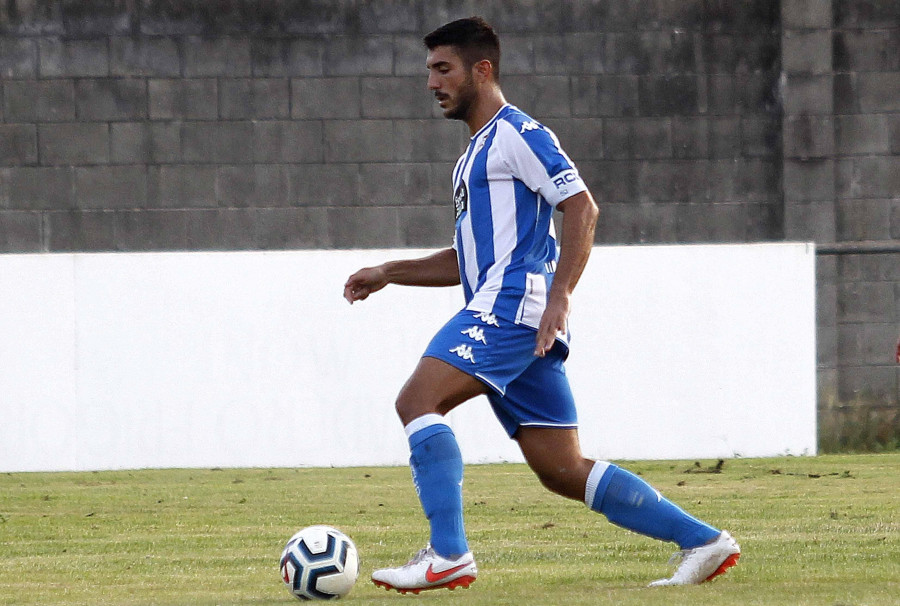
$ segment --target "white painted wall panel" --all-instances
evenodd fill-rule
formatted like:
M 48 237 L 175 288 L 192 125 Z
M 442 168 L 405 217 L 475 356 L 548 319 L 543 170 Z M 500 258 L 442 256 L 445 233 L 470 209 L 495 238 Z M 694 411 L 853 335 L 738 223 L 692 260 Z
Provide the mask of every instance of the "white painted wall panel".
M 341 297 L 344 279 L 360 266 L 431 251 L 355 251 L 22 255 L 0 257 L 0 471 L 161 467 L 355 465 L 404 464 L 408 456 L 403 432 L 393 412 L 393 400 L 434 331 L 461 306 L 460 290 L 390 287 L 351 307 Z M 815 383 L 814 252 L 811 244 L 597 247 L 577 291 L 571 321 L 574 339 L 568 370 L 579 404 L 585 453 L 604 458 L 673 458 L 815 453 Z M 506 439 L 483 397 L 462 407 L 450 416 L 467 462 L 522 460 L 514 443 Z

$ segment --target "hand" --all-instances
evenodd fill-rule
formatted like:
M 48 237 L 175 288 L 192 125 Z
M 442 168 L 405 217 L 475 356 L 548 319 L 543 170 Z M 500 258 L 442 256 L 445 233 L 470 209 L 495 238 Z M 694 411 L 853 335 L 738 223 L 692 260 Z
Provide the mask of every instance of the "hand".
M 344 297 L 351 305 L 354 301 L 366 299 L 370 294 L 382 289 L 388 284 L 388 279 L 383 266 L 378 266 L 371 268 L 363 268 L 350 276 L 344 286 Z
M 534 355 L 543 358 L 546 354 L 554 345 L 557 333 L 566 333 L 566 324 L 569 313 L 569 301 L 568 297 L 551 297 L 542 315 L 539 327 Z
M 898 340 L 896 354 L 896 361 L 899 365 L 900 363 L 900 340 Z

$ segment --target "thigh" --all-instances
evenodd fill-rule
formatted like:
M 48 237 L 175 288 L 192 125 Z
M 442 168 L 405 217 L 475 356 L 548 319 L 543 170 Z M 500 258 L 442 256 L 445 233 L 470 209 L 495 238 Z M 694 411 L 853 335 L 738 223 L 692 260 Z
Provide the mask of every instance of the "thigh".
M 536 360 L 533 353 L 536 341 L 536 330 L 489 314 L 478 313 L 463 309 L 447 322 L 432 339 L 422 356 L 438 359 L 477 379 L 499 394 L 504 394 L 509 384 L 520 376 Z

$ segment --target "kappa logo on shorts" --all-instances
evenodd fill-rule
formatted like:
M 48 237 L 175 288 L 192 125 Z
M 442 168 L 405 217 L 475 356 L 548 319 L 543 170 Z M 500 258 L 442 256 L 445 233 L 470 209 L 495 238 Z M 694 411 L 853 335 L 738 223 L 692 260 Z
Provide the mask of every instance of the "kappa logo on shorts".
M 484 335 L 484 329 L 477 326 L 473 326 L 468 329 L 461 331 L 461 334 L 465 334 L 475 341 L 480 342 L 486 345 L 486 339 Z
M 472 351 L 472 346 L 461 344 L 456 347 L 449 350 L 450 353 L 455 353 L 464 360 L 468 360 L 474 364 L 475 360 Z
M 472 317 L 478 319 L 484 323 L 491 326 L 499 327 L 499 324 L 495 315 L 488 312 L 480 312 Z

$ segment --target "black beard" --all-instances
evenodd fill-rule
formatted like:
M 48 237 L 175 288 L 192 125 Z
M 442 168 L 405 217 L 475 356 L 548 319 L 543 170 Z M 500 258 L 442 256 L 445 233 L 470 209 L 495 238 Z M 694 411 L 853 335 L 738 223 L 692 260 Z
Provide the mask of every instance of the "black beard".
M 466 121 L 471 113 L 473 107 L 477 96 L 472 78 L 470 76 L 460 90 L 458 101 L 455 107 L 446 111 L 444 114 L 445 118 Z

